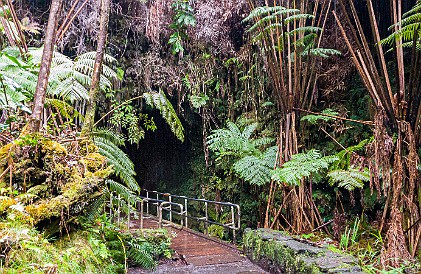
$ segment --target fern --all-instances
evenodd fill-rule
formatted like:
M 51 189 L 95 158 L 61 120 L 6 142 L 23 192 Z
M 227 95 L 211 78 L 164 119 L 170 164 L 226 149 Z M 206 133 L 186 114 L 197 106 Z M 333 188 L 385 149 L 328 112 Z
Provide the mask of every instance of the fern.
M 302 179 L 316 173 L 328 168 L 330 164 L 338 160 L 338 156 L 326 156 L 322 157 L 319 151 L 313 149 L 306 153 L 302 153 L 296 154 L 291 157 L 291 160 L 283 164 L 282 167 L 276 169 L 272 171 L 272 179 L 277 181 L 286 183 L 291 186 L 295 185 L 299 185 Z
M 125 186 L 113 180 L 109 179 L 105 181 L 109 187 L 109 191 L 117 193 L 117 195 L 120 195 L 129 205 L 135 204 L 140 201 L 140 198 L 136 195 L 134 194 L 132 190 L 131 190 Z
M 370 174 L 367 168 L 363 170 L 365 171 L 361 171 L 357 169 L 353 169 L 351 168 L 348 170 L 335 170 L 328 173 L 328 177 L 330 178 L 330 184 L 333 185 L 337 184 L 340 187 L 344 188 L 349 191 L 353 191 L 356 188 L 363 188 L 364 186 L 364 182 L 368 182 L 370 179 Z
M 153 107 L 159 110 L 162 116 L 169 126 L 171 130 L 176 136 L 180 141 L 184 141 L 184 129 L 170 101 L 166 97 L 162 90 L 158 92 L 152 92 L 144 93 L 143 96 L 149 106 Z
M 133 191 L 138 192 L 140 189 L 134 177 L 136 174 L 134 170 L 134 164 L 124 152 L 114 143 L 110 141 L 115 139 L 112 137 L 104 138 L 105 131 L 101 131 L 100 133 L 96 132 L 93 133 L 93 138 L 94 142 L 99 149 L 99 152 L 106 157 L 109 163 L 114 167 L 115 173 L 128 188 Z
M 83 119 L 84 117 L 83 115 L 74 109 L 74 107 L 67 102 L 60 99 L 48 98 L 46 98 L 45 104 L 46 106 L 50 106 L 56 109 L 63 117 L 68 119 L 75 118 Z
M 151 269 L 152 268 L 156 267 L 156 263 L 152 255 L 151 256 L 152 250 L 148 250 L 148 246 L 145 242 L 145 244 L 139 244 L 132 241 L 133 242 L 128 242 L 129 247 L 127 253 L 128 257 L 134 261 L 139 265 L 145 268 Z
M 380 41 L 380 44 L 385 45 L 392 45 L 396 41 L 402 40 L 402 46 L 409 47 L 413 47 L 414 45 L 413 41 L 415 32 L 418 38 L 415 45 L 417 50 L 420 50 L 419 43 L 421 36 L 421 2 L 418 1 L 413 8 L 404 14 L 403 15 L 403 19 L 396 24 L 392 25 L 388 30 L 394 30 L 396 26 L 401 26 L 398 30 L 393 32 L 392 34 Z M 389 51 L 393 49 L 392 47 Z
M 74 101 L 89 100 L 89 88 L 91 83 L 96 54 L 95 52 L 90 52 L 80 55 L 73 60 L 58 52 L 54 52 L 49 79 L 48 94 L 59 97 L 65 100 Z M 100 78 L 100 88 L 104 90 L 104 89 L 112 87 L 112 81 L 119 78 L 118 73 L 118 69 L 115 67 L 116 59 L 108 55 L 105 55 Z M 37 66 L 41 62 L 42 52 L 42 48 L 30 48 L 31 62 Z
M 317 124 L 321 121 L 328 122 L 335 120 L 335 118 L 327 116 L 324 115 L 338 116 L 338 112 L 334 111 L 333 110 L 328 108 L 322 111 L 321 114 L 325 114 L 323 115 L 312 114 L 304 116 L 301 119 L 301 121 L 306 121 L 310 124 L 315 125 L 313 124 Z
M 106 192 L 106 190 L 103 190 L 103 193 L 89 205 L 88 206 L 84 208 L 85 214 L 85 218 L 86 216 L 87 220 L 92 222 L 93 221 L 97 219 L 103 212 L 104 206 L 106 202 L 107 198 L 107 197 L 104 192 Z
M 234 163 L 233 168 L 240 178 L 244 179 L 248 183 L 261 186 L 271 181 L 271 173 L 270 173 L 273 169 L 275 164 L 277 151 L 278 147 L 274 146 L 269 148 L 265 152 L 260 155 L 256 156 L 253 155 L 242 158 Z

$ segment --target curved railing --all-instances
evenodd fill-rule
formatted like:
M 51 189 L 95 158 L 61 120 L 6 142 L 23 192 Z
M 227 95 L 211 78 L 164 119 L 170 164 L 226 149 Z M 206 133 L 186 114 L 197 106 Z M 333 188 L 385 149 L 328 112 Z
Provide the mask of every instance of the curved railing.
M 139 197 L 143 200 L 140 202 L 141 224 L 141 228 L 143 228 L 143 218 L 153 215 L 150 207 L 156 208 L 155 215 L 158 219 L 160 228 L 162 227 L 164 222 L 171 224 L 173 224 L 173 214 L 180 216 L 179 220 L 182 227 L 189 228 L 189 220 L 193 220 L 205 223 L 205 234 L 208 234 L 208 225 L 212 224 L 224 227 L 232 231 L 234 240 L 237 232 L 240 228 L 240 220 L 241 214 L 240 205 L 227 202 L 221 202 L 203 199 L 193 198 L 155 191 L 151 191 L 143 189 L 144 196 Z M 231 219 L 229 223 L 223 223 L 209 219 L 209 205 L 217 205 L 221 207 L 228 207 L 231 213 Z M 204 208 L 204 216 L 195 216 L 192 211 L 188 211 L 192 202 L 202 204 Z M 163 211 L 168 212 L 168 220 L 164 219 Z

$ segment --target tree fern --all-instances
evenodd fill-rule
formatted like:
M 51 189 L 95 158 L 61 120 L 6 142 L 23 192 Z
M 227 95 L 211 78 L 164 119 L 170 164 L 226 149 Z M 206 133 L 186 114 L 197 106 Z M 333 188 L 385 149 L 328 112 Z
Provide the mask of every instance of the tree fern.
M 415 6 L 403 15 L 403 19 L 396 24 L 392 25 L 388 30 L 394 30 L 397 24 L 400 28 L 384 39 L 380 41 L 381 44 L 386 45 L 392 45 L 395 41 L 402 40 L 402 44 L 403 44 L 407 47 L 414 47 L 413 42 L 415 32 L 418 38 L 416 42 L 417 47 L 415 48 L 419 50 L 419 42 L 421 39 L 421 2 L 418 1 Z
M 144 93 L 143 96 L 146 101 L 148 105 L 159 110 L 162 116 L 169 126 L 171 130 L 176 136 L 180 141 L 184 141 L 184 129 L 170 101 L 166 97 L 162 90 L 158 92 L 152 92 Z
M 364 172 L 357 169 L 353 169 L 351 168 L 348 170 L 335 170 L 328 173 L 328 176 L 330 180 L 331 185 L 335 185 L 336 184 L 340 187 L 344 188 L 349 191 L 353 191 L 356 188 L 363 188 L 364 186 L 364 182 L 368 182 L 370 179 L 370 174 L 368 170 L 364 168 Z
M 275 165 L 277 151 L 278 147 L 274 146 L 269 148 L 263 153 L 257 156 L 252 155 L 244 157 L 234 163 L 233 168 L 240 178 L 244 179 L 247 183 L 258 185 L 263 185 L 271 181 L 271 172 Z
M 96 53 L 94 52 L 89 52 L 78 56 L 73 60 L 66 56 L 58 52 L 55 52 L 53 57 L 49 80 L 48 92 L 50 95 L 57 96 L 65 100 L 74 101 L 89 100 L 89 89 L 91 82 Z M 111 56 L 105 55 L 102 67 L 102 73 L 100 77 L 100 85 L 101 89 L 111 88 L 113 79 L 118 79 L 119 75 L 118 70 L 115 65 L 117 61 Z M 42 48 L 32 48 L 30 51 L 32 64 L 39 65 L 42 54 Z
M 311 175 L 319 172 L 328 168 L 330 164 L 338 160 L 338 156 L 326 156 L 322 157 L 319 151 L 313 149 L 305 153 L 299 153 L 292 156 L 291 160 L 283 164 L 282 167 L 276 169 L 272 171 L 272 179 L 281 182 L 286 183 L 289 185 L 299 185 L 302 179 Z

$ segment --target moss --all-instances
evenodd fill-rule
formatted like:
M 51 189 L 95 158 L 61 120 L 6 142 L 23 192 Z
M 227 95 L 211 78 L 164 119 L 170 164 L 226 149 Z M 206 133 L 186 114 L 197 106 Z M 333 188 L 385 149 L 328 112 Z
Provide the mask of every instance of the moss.
M 94 172 L 103 169 L 106 164 L 106 157 L 96 152 L 94 153 L 89 153 L 83 158 L 80 161 L 84 166 L 87 171 L 92 172 Z
M 316 273 L 321 273 L 320 269 L 315 264 L 309 263 L 305 263 L 303 259 L 290 248 L 283 244 L 282 241 L 277 240 L 275 236 L 267 231 L 261 231 L 258 233 L 255 231 L 249 231 L 245 233 L 244 242 L 244 248 L 247 254 L 250 256 L 252 260 L 258 262 L 269 271 L 275 273 L 307 273 L 311 274 Z

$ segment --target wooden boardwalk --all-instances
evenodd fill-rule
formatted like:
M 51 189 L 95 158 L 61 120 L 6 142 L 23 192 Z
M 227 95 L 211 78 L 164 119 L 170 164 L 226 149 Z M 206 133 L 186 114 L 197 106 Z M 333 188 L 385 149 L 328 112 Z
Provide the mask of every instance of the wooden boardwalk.
M 170 260 L 161 264 L 154 271 L 149 271 L 139 268 L 135 268 L 129 269 L 129 274 L 224 274 L 263 274 L 267 273 L 259 267 L 250 262 L 235 246 L 206 236 L 200 233 L 184 228 L 180 228 L 169 226 L 164 228 L 175 236 L 171 241 L 171 247 L 175 252 L 175 260 Z M 158 223 L 152 219 L 144 219 L 144 228 L 158 228 Z M 140 220 L 131 222 L 131 228 L 140 228 Z

